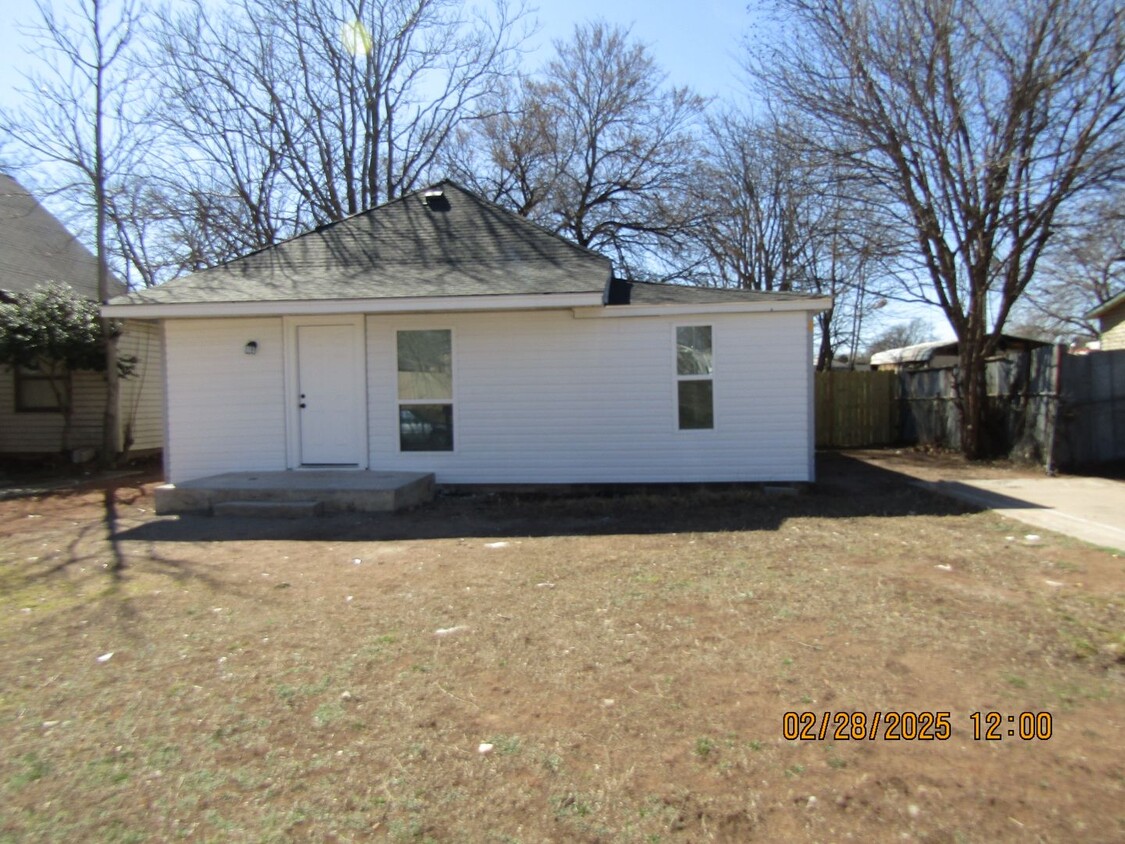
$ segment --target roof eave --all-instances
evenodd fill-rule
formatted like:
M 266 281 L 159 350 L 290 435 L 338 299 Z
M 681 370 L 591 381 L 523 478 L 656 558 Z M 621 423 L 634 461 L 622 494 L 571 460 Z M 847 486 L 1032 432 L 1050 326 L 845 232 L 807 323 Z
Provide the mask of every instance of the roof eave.
M 587 307 L 575 307 L 574 312 L 575 318 L 611 318 L 688 315 L 704 314 L 792 312 L 820 313 L 832 306 L 832 297 L 820 297 L 813 299 L 770 301 L 734 301 L 719 303 L 680 303 L 637 305 L 615 305 L 595 308 Z
M 1098 318 L 1115 309 L 1125 303 L 1125 290 L 1123 290 L 1105 302 L 1088 311 L 1085 315 L 1084 319 L 1093 319 Z
M 164 303 L 152 302 L 109 303 L 101 308 L 104 317 L 123 319 L 167 319 L 358 314 L 531 310 L 602 307 L 604 292 L 599 291 L 502 295 L 342 299 Z

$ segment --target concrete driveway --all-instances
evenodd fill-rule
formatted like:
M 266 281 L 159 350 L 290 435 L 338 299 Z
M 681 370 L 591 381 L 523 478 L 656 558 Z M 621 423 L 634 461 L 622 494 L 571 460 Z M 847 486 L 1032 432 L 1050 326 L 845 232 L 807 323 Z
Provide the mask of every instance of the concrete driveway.
M 1075 477 L 1043 477 L 921 482 L 929 489 L 993 511 L 1033 526 L 1065 534 L 1099 546 L 1125 551 L 1125 482 L 1097 478 Z

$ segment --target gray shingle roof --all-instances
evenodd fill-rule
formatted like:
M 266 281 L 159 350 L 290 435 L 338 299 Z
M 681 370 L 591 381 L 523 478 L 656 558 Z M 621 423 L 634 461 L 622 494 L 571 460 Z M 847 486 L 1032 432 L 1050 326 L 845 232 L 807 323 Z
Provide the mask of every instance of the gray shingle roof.
M 426 190 L 442 194 L 425 203 L 423 190 L 227 263 L 117 300 L 113 304 L 294 301 L 603 292 L 611 275 L 611 262 L 468 192 L 449 180 Z
M 50 281 L 67 282 L 80 293 L 95 301 L 99 299 L 97 285 L 97 262 L 92 253 L 85 247 L 16 180 L 7 174 L 0 173 L 0 291 L 21 292 Z M 123 292 L 125 287 L 116 279 L 110 279 L 116 291 Z
M 210 269 L 114 300 L 113 305 L 170 305 L 307 302 L 317 301 L 540 294 L 608 294 L 611 305 L 697 305 L 821 300 L 805 294 L 720 289 L 613 280 L 611 260 L 571 242 L 446 180 L 378 207 Z

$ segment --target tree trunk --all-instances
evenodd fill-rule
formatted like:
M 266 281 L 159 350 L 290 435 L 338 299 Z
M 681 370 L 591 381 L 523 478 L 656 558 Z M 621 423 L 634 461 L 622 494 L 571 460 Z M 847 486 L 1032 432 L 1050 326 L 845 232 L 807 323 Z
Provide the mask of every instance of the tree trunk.
M 93 179 L 96 219 L 96 255 L 98 267 L 98 293 L 101 304 L 106 304 L 111 296 L 106 240 L 107 218 L 107 176 L 103 133 L 106 61 L 104 40 L 101 29 L 102 0 L 93 0 L 93 12 L 91 20 L 97 60 L 94 70 L 95 94 L 93 127 L 94 131 L 94 158 Z M 103 418 L 103 431 L 100 463 L 103 468 L 112 468 L 116 465 L 119 448 L 118 434 L 119 424 L 118 414 L 120 386 L 119 382 L 117 341 L 113 333 L 111 320 L 103 318 L 101 322 L 105 344 L 106 366 L 106 400 Z
M 104 469 L 115 467 L 120 449 L 118 432 L 119 424 L 119 408 L 120 382 L 118 368 L 118 355 L 117 338 L 113 336 L 110 319 L 103 319 L 102 323 L 105 340 L 106 370 L 106 402 L 103 418 L 103 432 L 100 462 Z
M 816 317 L 821 329 L 819 347 L 817 359 L 816 370 L 822 372 L 831 370 L 832 358 L 832 349 L 830 333 L 831 322 L 834 309 L 830 309 Z M 854 359 L 852 365 L 854 369 Z
M 988 439 L 985 428 L 987 403 L 987 383 L 985 375 L 985 359 L 971 342 L 961 341 L 961 345 L 958 381 L 959 402 L 961 414 L 960 425 L 961 451 L 969 460 L 979 460 L 990 456 Z

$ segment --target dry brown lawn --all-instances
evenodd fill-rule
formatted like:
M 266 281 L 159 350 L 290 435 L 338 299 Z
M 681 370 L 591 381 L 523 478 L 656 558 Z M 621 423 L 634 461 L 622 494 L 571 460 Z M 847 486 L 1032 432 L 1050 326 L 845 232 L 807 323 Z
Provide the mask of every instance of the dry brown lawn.
M 885 471 L 832 457 L 816 489 L 795 497 L 745 490 L 639 493 L 609 497 L 453 496 L 409 514 L 283 522 L 154 517 L 149 482 L 135 479 L 0 503 L 0 841 L 361 841 L 511 842 L 898 841 L 1125 841 L 1124 564 L 1114 553 L 1051 534 L 1028 540 L 1028 528 L 931 496 Z M 784 738 L 784 712 L 948 712 L 951 737 L 946 741 Z M 1049 740 L 1018 739 L 974 740 L 972 712 L 1051 713 Z

